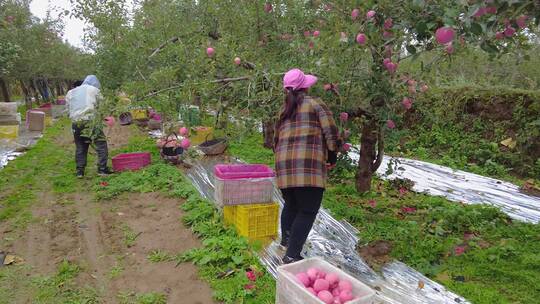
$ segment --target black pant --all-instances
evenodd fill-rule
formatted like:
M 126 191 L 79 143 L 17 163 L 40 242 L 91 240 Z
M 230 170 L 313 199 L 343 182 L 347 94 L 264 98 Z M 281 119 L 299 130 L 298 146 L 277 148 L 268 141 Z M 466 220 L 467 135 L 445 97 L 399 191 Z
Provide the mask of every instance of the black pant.
M 97 139 L 93 140 L 90 138 L 86 137 L 81 134 L 86 127 L 85 123 L 72 123 L 72 130 L 74 135 L 74 139 L 76 146 L 76 154 L 75 156 L 77 171 L 84 171 L 87 164 L 87 157 L 89 146 L 93 143 L 98 156 L 98 170 L 107 170 L 108 153 L 108 149 L 106 140 L 102 130 L 98 130 L 97 132 L 102 134 L 98 134 Z
M 286 255 L 292 258 L 298 258 L 311 229 L 321 205 L 324 189 L 315 187 L 297 187 L 291 188 L 281 189 L 285 202 L 281 216 L 281 224 L 282 238 L 288 239 L 287 251 Z

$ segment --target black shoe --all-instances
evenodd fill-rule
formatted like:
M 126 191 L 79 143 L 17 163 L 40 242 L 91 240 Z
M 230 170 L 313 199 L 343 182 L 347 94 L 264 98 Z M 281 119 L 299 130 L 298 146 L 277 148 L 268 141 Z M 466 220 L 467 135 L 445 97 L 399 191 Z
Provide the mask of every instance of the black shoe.
M 303 260 L 304 258 L 300 256 L 300 257 L 293 258 L 288 256 L 284 256 L 282 259 L 283 264 L 289 264 L 297 262 Z
M 77 170 L 76 175 L 76 177 L 80 179 L 84 177 L 84 171 L 80 170 Z
M 105 176 L 113 174 L 114 172 L 112 171 L 108 168 L 102 170 L 100 170 L 102 169 L 98 170 L 98 175 L 101 176 Z

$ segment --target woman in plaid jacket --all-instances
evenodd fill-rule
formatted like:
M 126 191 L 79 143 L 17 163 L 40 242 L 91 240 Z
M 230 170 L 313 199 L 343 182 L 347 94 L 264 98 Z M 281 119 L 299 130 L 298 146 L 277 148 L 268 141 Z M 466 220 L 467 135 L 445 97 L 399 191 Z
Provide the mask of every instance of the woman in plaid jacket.
M 276 128 L 274 146 L 277 181 L 278 186 L 281 190 L 285 203 L 281 216 L 281 226 L 282 236 L 281 245 L 287 248 L 283 263 L 291 263 L 302 259 L 301 252 L 304 244 L 308 236 L 320 207 L 326 183 L 327 170 L 335 165 L 340 142 L 338 129 L 331 113 L 325 104 L 320 100 L 306 95 L 309 88 L 317 82 L 317 77 L 310 75 L 305 75 L 300 69 L 293 69 L 285 74 L 283 81 L 286 92 L 286 98 Z

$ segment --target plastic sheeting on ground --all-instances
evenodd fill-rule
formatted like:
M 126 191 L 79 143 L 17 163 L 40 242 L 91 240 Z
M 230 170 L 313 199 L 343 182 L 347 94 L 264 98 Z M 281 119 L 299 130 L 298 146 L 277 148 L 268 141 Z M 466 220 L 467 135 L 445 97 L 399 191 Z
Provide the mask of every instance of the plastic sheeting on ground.
M 461 202 L 469 204 L 489 204 L 497 207 L 514 219 L 526 222 L 536 223 L 540 222 L 540 198 L 522 193 L 517 185 L 491 178 L 430 163 L 416 160 L 401 158 L 394 158 L 385 156 L 377 174 L 386 179 L 404 178 L 412 180 L 415 184 L 413 190 L 417 192 L 423 192 L 437 196 L 443 196 L 452 201 Z M 391 160 L 393 167 L 398 167 L 387 177 L 385 173 Z M 354 151 L 348 154 L 354 162 L 359 160 L 359 153 Z
M 378 302 L 395 304 L 402 303 L 468 303 L 465 299 L 447 290 L 441 285 L 427 278 L 413 269 L 399 262 L 393 262 L 384 266 L 380 274 L 373 271 L 362 259 L 356 251 L 356 246 L 358 242 L 358 231 L 348 223 L 335 220 L 326 210 L 321 209 L 308 239 L 303 253 L 305 257 L 320 257 L 342 269 L 376 290 Z M 213 171 L 214 165 L 226 161 L 223 157 L 206 157 L 194 163 L 192 168 L 187 171 L 187 175 L 199 192 L 210 201 L 214 201 L 214 186 Z M 274 241 L 259 254 L 260 260 L 275 278 L 281 258 L 284 254 L 278 245 L 278 241 Z M 274 194 L 274 199 L 283 207 L 283 200 L 277 189 Z M 419 282 L 424 284 L 424 288 L 419 288 Z
M 0 169 L 6 166 L 8 162 L 22 155 L 28 149 L 36 143 L 38 139 L 42 137 L 42 134 L 39 132 L 34 132 L 28 131 L 26 127 L 23 124 L 20 128 L 19 137 L 15 140 L 8 140 L 4 139 L 0 140 Z

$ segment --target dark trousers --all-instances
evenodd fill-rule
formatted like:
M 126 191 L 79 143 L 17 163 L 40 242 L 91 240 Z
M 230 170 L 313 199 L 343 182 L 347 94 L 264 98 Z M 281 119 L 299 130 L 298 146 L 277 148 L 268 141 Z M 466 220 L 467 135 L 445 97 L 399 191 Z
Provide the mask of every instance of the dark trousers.
M 281 224 L 282 238 L 288 241 L 287 251 L 286 255 L 292 258 L 298 258 L 311 229 L 321 205 L 324 189 L 315 187 L 299 187 L 291 188 L 281 189 L 285 203 L 281 215 Z
M 95 141 L 91 139 L 82 135 L 83 130 L 86 128 L 86 125 L 79 123 L 72 124 L 72 129 L 76 146 L 76 153 L 75 157 L 77 170 L 83 172 L 87 164 L 87 156 L 89 147 L 93 142 L 94 148 L 98 156 L 98 170 L 107 170 L 108 153 L 108 149 L 104 134 L 100 134 Z M 102 131 L 97 131 L 102 133 Z

